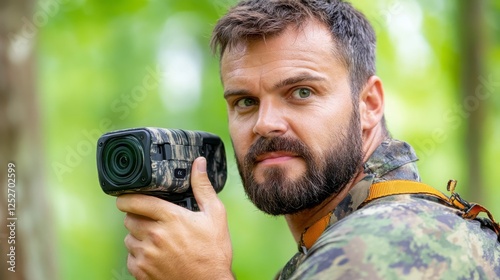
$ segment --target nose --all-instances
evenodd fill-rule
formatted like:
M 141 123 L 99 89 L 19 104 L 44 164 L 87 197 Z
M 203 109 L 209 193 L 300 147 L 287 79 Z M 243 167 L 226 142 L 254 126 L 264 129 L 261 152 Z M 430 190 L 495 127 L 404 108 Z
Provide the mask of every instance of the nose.
M 276 137 L 285 134 L 288 129 L 288 125 L 286 121 L 285 111 L 278 105 L 279 101 L 263 101 L 262 99 L 259 105 L 259 109 L 258 118 L 254 126 L 253 131 L 256 134 L 266 138 L 271 137 Z

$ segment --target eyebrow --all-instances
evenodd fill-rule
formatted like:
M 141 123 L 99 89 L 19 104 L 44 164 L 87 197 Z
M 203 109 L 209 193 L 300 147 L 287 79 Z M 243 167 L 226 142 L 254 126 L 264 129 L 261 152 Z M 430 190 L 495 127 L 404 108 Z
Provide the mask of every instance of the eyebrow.
M 223 95 L 224 99 L 226 99 L 231 96 L 244 96 L 251 95 L 249 90 L 241 89 L 234 90 L 228 89 L 230 90 L 225 90 Z
M 301 73 L 299 75 L 287 78 L 288 79 L 281 80 L 274 85 L 273 88 L 274 90 L 299 83 L 307 81 L 324 81 L 327 79 L 326 78 L 319 76 L 315 76 L 308 73 Z M 239 89 L 233 90 L 229 89 L 224 91 L 224 98 L 226 99 L 231 96 L 240 96 L 251 95 L 251 92 L 245 89 Z
M 273 89 L 277 89 L 291 85 L 307 81 L 323 81 L 327 80 L 324 77 L 312 75 L 308 73 L 302 73 L 300 74 L 280 81 L 273 86 Z

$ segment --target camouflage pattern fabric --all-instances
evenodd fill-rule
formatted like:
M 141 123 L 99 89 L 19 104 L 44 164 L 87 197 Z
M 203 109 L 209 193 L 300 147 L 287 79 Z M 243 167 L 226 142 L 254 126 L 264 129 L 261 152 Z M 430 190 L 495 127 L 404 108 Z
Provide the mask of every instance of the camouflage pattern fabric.
M 461 218 L 458 210 L 445 206 L 426 196 L 412 195 L 395 195 L 374 200 L 361 208 L 359 207 L 368 195 L 368 190 L 372 183 L 389 180 L 420 180 L 415 162 L 417 159 L 412 148 L 406 143 L 392 139 L 386 139 L 376 150 L 365 165 L 366 177 L 356 185 L 334 211 L 328 227 L 309 250 L 299 246 L 299 252 L 291 259 L 275 279 L 500 279 L 500 244 L 497 240 L 497 235 L 478 220 L 466 220 Z
M 170 143 L 171 160 L 152 161 L 152 186 L 156 186 L 155 191 L 162 191 L 178 193 L 183 193 L 190 187 L 190 183 L 189 179 L 193 160 L 199 156 L 203 156 L 207 157 L 207 172 L 210 174 L 216 174 L 215 178 L 214 187 L 218 193 L 225 184 L 226 176 L 226 164 L 223 144 L 220 140 L 217 146 L 213 148 L 216 156 L 210 157 L 203 154 L 204 144 L 204 136 L 209 137 L 218 138 L 217 136 L 204 132 L 174 129 L 152 128 L 145 128 L 151 132 L 151 154 L 154 154 L 159 144 Z M 176 169 L 184 169 L 186 172 L 186 176 L 180 179 L 173 175 Z M 215 160 L 220 159 L 221 162 L 211 163 L 211 159 Z
M 197 135 L 194 131 L 186 131 L 175 129 L 147 128 L 151 134 L 151 155 L 158 146 L 167 143 L 170 145 L 171 158 L 177 160 L 170 160 L 152 161 L 152 185 L 157 186 L 157 191 L 162 191 L 180 193 L 184 192 L 189 188 L 190 184 L 189 180 L 184 179 L 190 177 L 192 162 L 196 157 L 201 156 L 200 149 L 202 145 L 202 138 Z M 186 171 L 186 177 L 177 179 L 173 172 L 177 169 L 181 169 Z

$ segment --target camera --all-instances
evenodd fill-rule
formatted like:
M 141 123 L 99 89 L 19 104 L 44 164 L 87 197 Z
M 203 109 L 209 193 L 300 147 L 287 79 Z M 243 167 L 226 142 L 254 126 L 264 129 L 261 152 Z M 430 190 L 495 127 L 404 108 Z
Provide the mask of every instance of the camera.
M 184 207 L 193 211 L 199 211 L 190 183 L 190 174 L 193 161 L 198 157 L 202 156 L 206 158 L 207 164 L 207 174 L 212 185 L 217 193 L 223 189 L 227 176 L 227 166 L 224 145 L 221 139 L 217 136 L 208 132 L 148 127 L 119 130 L 105 133 L 97 141 L 97 166 L 99 182 L 102 189 L 106 194 L 116 196 L 126 193 L 140 193 L 158 197 Z

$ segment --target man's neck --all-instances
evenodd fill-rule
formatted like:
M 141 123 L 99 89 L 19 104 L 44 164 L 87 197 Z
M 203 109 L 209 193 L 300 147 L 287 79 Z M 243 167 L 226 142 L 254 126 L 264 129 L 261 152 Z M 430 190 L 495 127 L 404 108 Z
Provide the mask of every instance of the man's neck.
M 339 193 L 332 196 L 319 205 L 313 208 L 304 210 L 299 213 L 290 215 L 284 215 L 290 230 L 296 242 L 299 242 L 302 234 L 306 229 L 335 209 L 343 199 L 347 196 L 349 192 L 357 183 L 363 179 L 365 175 L 363 166 L 360 166 L 355 176 Z M 364 136 L 364 148 L 365 154 L 363 160 L 365 163 L 371 155 L 384 139 L 385 135 L 380 124 L 369 133 Z

